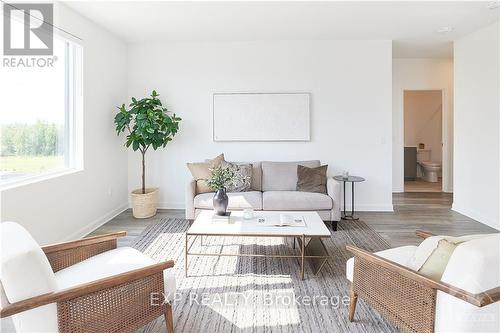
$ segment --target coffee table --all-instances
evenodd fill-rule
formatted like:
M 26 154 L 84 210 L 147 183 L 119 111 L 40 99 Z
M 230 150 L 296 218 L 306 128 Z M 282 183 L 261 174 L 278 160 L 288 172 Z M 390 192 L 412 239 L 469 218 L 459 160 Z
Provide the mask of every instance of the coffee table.
M 185 234 L 185 275 L 188 276 L 188 256 L 233 256 L 289 258 L 295 258 L 300 260 L 300 271 L 301 279 L 304 279 L 304 266 L 305 260 L 310 261 L 314 267 L 316 275 L 318 274 L 330 256 L 322 240 L 332 235 L 320 217 L 316 212 L 288 211 L 256 211 L 253 219 L 247 220 L 243 218 L 243 212 L 239 211 L 232 212 L 230 222 L 213 222 L 212 219 L 214 212 L 207 210 L 200 212 L 193 223 Z M 282 255 L 223 253 L 196 253 L 190 251 L 197 238 L 200 237 L 200 246 L 203 246 L 203 236 L 234 237 L 234 236 L 249 237 L 268 237 L 293 238 L 293 248 L 295 248 L 295 242 L 297 241 L 300 249 L 296 254 Z M 303 216 L 305 221 L 305 226 L 274 226 L 258 224 L 257 218 L 261 217 L 278 220 L 281 213 L 297 216 Z M 190 238 L 194 238 L 190 243 Z

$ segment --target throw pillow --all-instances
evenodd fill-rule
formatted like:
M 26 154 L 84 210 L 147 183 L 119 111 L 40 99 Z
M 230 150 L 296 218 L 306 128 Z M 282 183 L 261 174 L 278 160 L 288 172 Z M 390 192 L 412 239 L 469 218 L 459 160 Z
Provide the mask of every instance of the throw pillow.
M 449 260 L 452 254 L 456 248 L 460 243 L 455 243 L 450 241 L 446 239 L 441 239 L 438 243 L 437 247 L 427 259 L 418 271 L 420 273 L 432 279 L 439 281 L 441 278 L 445 270 Z
M 207 180 L 208 179 L 200 179 L 196 181 L 196 193 L 198 194 L 205 193 L 214 192 L 208 185 Z
M 326 183 L 327 185 L 327 171 L 328 165 L 326 165 L 314 168 L 311 168 L 300 165 L 297 165 L 297 178 L 298 178 L 296 187 L 297 191 L 322 193 L 326 194 L 327 192 Z
M 221 154 L 214 158 L 214 159 L 203 162 L 187 163 L 187 166 L 196 182 L 196 193 L 202 193 L 213 192 L 206 183 L 206 180 L 210 177 L 211 169 L 215 167 L 220 165 L 224 160 L 224 154 Z
M 417 248 L 414 254 L 407 263 L 407 267 L 433 279 L 440 280 L 445 270 L 449 260 L 454 251 L 457 246 L 464 242 L 488 236 L 488 234 L 477 234 L 458 237 L 446 236 L 434 236 L 426 238 Z
M 226 162 L 222 162 L 222 166 L 228 168 L 232 171 L 234 175 L 232 180 L 230 184 L 225 188 L 229 192 L 242 192 L 251 190 L 252 176 L 252 171 L 253 167 L 252 164 L 242 164 Z

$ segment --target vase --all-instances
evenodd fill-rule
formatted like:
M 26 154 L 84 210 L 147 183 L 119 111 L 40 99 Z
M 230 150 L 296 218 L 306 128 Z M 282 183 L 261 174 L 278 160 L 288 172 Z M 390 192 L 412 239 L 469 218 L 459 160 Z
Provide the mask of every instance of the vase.
M 226 214 L 226 210 L 228 205 L 228 197 L 226 193 L 226 189 L 224 188 L 219 188 L 215 193 L 214 197 L 213 198 L 213 206 L 216 213 L 216 215 L 224 216 Z

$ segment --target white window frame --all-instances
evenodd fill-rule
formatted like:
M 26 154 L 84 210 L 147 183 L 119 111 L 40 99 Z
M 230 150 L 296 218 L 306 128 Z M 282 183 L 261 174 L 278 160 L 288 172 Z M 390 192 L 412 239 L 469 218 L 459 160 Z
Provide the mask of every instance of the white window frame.
M 82 171 L 83 167 L 83 46 L 71 36 L 66 37 L 64 33 L 54 30 L 54 39 L 62 40 L 65 44 L 66 59 L 70 59 L 65 64 L 65 103 L 64 136 L 64 145 L 63 149 L 64 155 L 65 165 L 63 169 L 15 178 L 11 180 L 3 181 L 0 185 L 0 191 L 6 190 L 74 173 Z

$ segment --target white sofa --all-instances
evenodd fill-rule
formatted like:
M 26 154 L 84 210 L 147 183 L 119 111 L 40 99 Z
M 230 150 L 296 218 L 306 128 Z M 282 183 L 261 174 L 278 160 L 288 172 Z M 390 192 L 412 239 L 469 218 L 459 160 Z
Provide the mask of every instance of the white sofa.
M 228 210 L 240 210 L 251 207 L 255 210 L 316 211 L 324 221 L 339 221 L 341 217 L 340 204 L 340 195 L 341 187 L 339 183 L 332 178 L 327 179 L 327 194 L 296 191 L 297 177 L 297 164 L 312 168 L 321 166 L 319 159 L 310 161 L 286 162 L 272 162 L 268 161 L 258 162 L 250 162 L 253 167 L 251 191 L 243 192 L 228 193 L 229 201 Z M 213 210 L 213 193 L 196 193 L 196 180 L 190 180 L 186 188 L 186 219 L 194 219 L 201 210 Z
M 351 300 L 354 304 L 350 313 L 351 321 L 354 314 L 358 291 L 356 285 L 361 289 L 370 284 L 375 288 L 388 288 L 379 290 L 384 296 L 376 300 L 377 297 L 363 297 L 367 292 L 361 292 L 359 296 L 382 313 L 399 321 L 412 321 L 417 315 L 412 316 L 411 309 L 420 301 L 423 307 L 426 301 L 409 292 L 405 294 L 405 290 L 397 290 L 387 279 L 392 281 L 400 279 L 407 281 L 406 287 L 420 286 L 424 288 L 428 286 L 436 292 L 435 301 L 434 324 L 432 328 L 435 332 L 500 332 L 500 265 L 500 234 L 491 234 L 459 244 L 452 254 L 450 258 L 440 281 L 431 280 L 408 268 L 409 261 L 417 250 L 417 246 L 403 246 L 382 251 L 372 254 L 353 247 L 347 247 L 356 255 L 346 262 L 346 277 L 354 284 L 351 293 Z M 364 283 L 362 279 L 381 279 L 378 283 Z M 365 261 L 365 265 L 355 268 L 355 260 Z M 372 265 L 368 273 L 363 270 Z M 400 302 L 400 309 L 393 305 Z M 387 302 L 381 306 L 379 302 Z M 402 300 L 400 295 L 405 295 Z M 387 282 L 383 280 L 384 275 Z
M 0 223 L 1 257 L 1 279 L 2 317 L 11 316 L 17 332 L 59 332 L 76 331 L 80 332 L 103 331 L 103 326 L 109 329 L 119 327 L 123 330 L 132 331 L 152 320 L 151 316 L 164 314 L 166 318 L 172 318 L 171 308 L 170 304 L 150 305 L 151 292 L 158 291 L 171 302 L 175 293 L 175 277 L 173 267 L 173 262 L 156 263 L 153 259 L 130 247 L 116 248 L 116 239 L 125 233 L 110 234 L 41 248 L 26 230 L 18 224 L 13 222 Z M 159 279 L 163 278 L 163 286 L 149 282 L 152 278 Z M 81 303 L 86 303 L 91 310 L 87 311 L 82 310 Z M 169 333 L 173 331 L 171 323 L 167 325 Z M 145 313 L 149 314 L 149 318 L 141 315 Z

